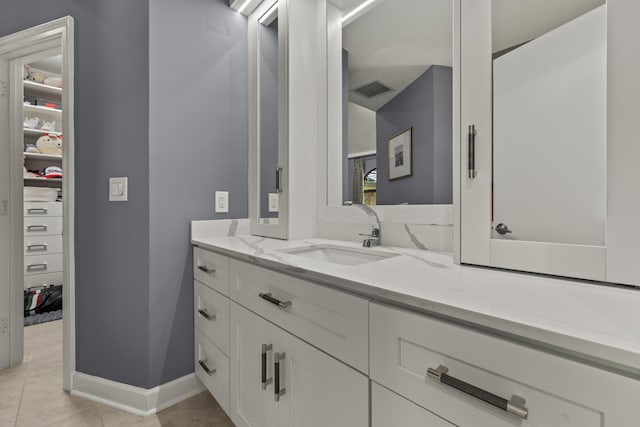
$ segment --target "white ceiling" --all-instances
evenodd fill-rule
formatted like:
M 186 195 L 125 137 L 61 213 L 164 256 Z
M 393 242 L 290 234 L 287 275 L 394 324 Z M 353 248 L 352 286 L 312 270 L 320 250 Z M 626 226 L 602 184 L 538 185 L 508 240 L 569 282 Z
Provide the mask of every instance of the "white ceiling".
M 452 0 L 382 0 L 343 29 L 343 46 L 349 53 L 349 100 L 372 110 L 377 110 L 398 94 L 433 64 L 450 66 L 452 62 Z M 496 52 L 535 38 L 606 2 L 603 0 L 493 0 L 493 18 L 494 22 L 493 51 Z M 379 95 L 369 99 L 351 91 L 376 79 L 395 90 L 389 93 Z M 346 14 L 366 0 L 328 0 Z

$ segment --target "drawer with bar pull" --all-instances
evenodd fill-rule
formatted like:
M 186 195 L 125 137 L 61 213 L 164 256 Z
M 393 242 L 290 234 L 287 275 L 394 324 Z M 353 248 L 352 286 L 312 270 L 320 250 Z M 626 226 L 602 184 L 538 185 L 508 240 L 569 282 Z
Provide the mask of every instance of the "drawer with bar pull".
M 229 413 L 230 400 L 229 391 L 230 372 L 229 358 L 225 355 L 204 335 L 196 329 L 194 332 L 195 338 L 195 373 L 209 391 L 224 410 Z
M 426 409 L 459 426 L 492 427 L 517 425 L 543 427 L 601 427 L 602 412 L 596 407 L 589 407 L 590 402 L 580 401 L 584 387 L 576 387 L 576 381 L 597 381 L 587 371 L 593 368 L 487 334 L 430 317 L 374 303 L 370 309 L 371 323 L 371 379 L 394 391 Z
M 229 355 L 229 298 L 205 286 L 197 281 L 194 281 L 194 321 L 195 327 L 215 344 L 224 354 Z
M 29 255 L 24 257 L 24 275 L 32 275 L 62 271 L 62 253 L 57 254 L 41 255 Z
M 24 237 L 31 236 L 58 235 L 62 235 L 62 217 L 24 217 Z
M 229 295 L 229 261 L 227 257 L 195 246 L 193 250 L 194 278 L 203 284 L 227 296 Z
M 62 235 L 44 236 L 34 236 L 24 237 L 24 255 L 36 255 L 58 253 L 63 253 Z
M 48 216 L 51 217 L 62 217 L 62 202 L 24 202 L 24 216 L 27 217 Z

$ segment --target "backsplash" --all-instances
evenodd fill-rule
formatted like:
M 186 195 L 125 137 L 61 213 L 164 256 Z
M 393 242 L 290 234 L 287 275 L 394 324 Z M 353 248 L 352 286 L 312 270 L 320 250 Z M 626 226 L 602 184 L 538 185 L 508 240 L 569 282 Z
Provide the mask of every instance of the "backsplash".
M 200 238 L 228 237 L 245 235 L 249 235 L 249 220 L 245 218 L 241 219 L 204 220 L 191 222 L 191 239 L 195 237 Z

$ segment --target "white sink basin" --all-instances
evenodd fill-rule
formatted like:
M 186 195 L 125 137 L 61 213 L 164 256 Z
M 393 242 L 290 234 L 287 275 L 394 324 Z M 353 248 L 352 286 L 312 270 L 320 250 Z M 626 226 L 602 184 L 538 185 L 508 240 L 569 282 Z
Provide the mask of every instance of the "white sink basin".
M 396 253 L 376 251 L 375 249 L 363 249 L 324 244 L 308 247 L 280 250 L 283 252 L 312 259 L 318 260 L 335 264 L 346 265 L 358 265 L 382 260 L 401 255 Z

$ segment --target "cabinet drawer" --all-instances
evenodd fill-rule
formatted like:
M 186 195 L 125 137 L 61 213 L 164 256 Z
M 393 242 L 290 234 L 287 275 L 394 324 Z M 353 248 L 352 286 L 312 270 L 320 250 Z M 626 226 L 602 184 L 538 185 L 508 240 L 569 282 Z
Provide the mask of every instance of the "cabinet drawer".
M 62 202 L 24 202 L 24 217 L 38 217 L 42 216 L 61 217 L 62 215 Z
M 194 269 L 194 278 L 209 287 L 227 296 L 229 295 L 229 258 L 198 247 L 194 247 L 193 251 Z
M 24 256 L 24 275 L 37 275 L 45 273 L 59 272 L 62 271 L 62 253 L 57 254 L 39 255 L 32 255 Z
M 368 300 L 354 296 L 319 285 L 239 261 L 230 260 L 231 294 L 232 299 L 295 335 L 363 372 L 368 372 Z M 260 294 L 271 294 L 271 298 L 287 303 L 286 307 L 277 305 L 260 297 Z
M 55 284 L 63 284 L 63 274 L 62 270 L 57 272 L 28 275 L 24 275 L 24 289 L 46 285 Z
M 226 413 L 229 413 L 229 358 L 222 353 L 208 338 L 196 329 L 194 332 L 195 344 L 195 373 Z M 205 371 L 205 366 L 209 371 Z
M 602 408 L 598 409 L 598 405 L 606 405 L 606 400 L 594 398 L 593 391 L 600 387 L 593 368 L 511 342 L 446 322 L 378 304 L 371 304 L 371 378 L 421 406 L 460 426 L 488 427 L 509 426 L 521 422 L 519 418 L 454 388 L 427 377 L 427 368 L 448 367 L 448 375 L 505 399 L 515 395 L 525 398 L 524 406 L 528 409 L 528 418 L 521 425 L 541 427 L 602 427 Z
M 24 236 L 62 235 L 62 217 L 55 217 L 44 216 L 40 217 L 24 217 Z
M 371 392 L 371 405 L 372 427 L 388 427 L 392 426 L 413 427 L 455 427 L 454 425 L 415 404 L 395 393 L 372 381 Z
M 38 236 L 24 237 L 24 255 L 37 255 L 57 253 L 63 253 L 62 235 L 55 235 L 53 236 Z
M 194 319 L 195 327 L 208 338 L 227 355 L 229 355 L 229 298 L 205 286 L 197 281 L 194 281 Z

